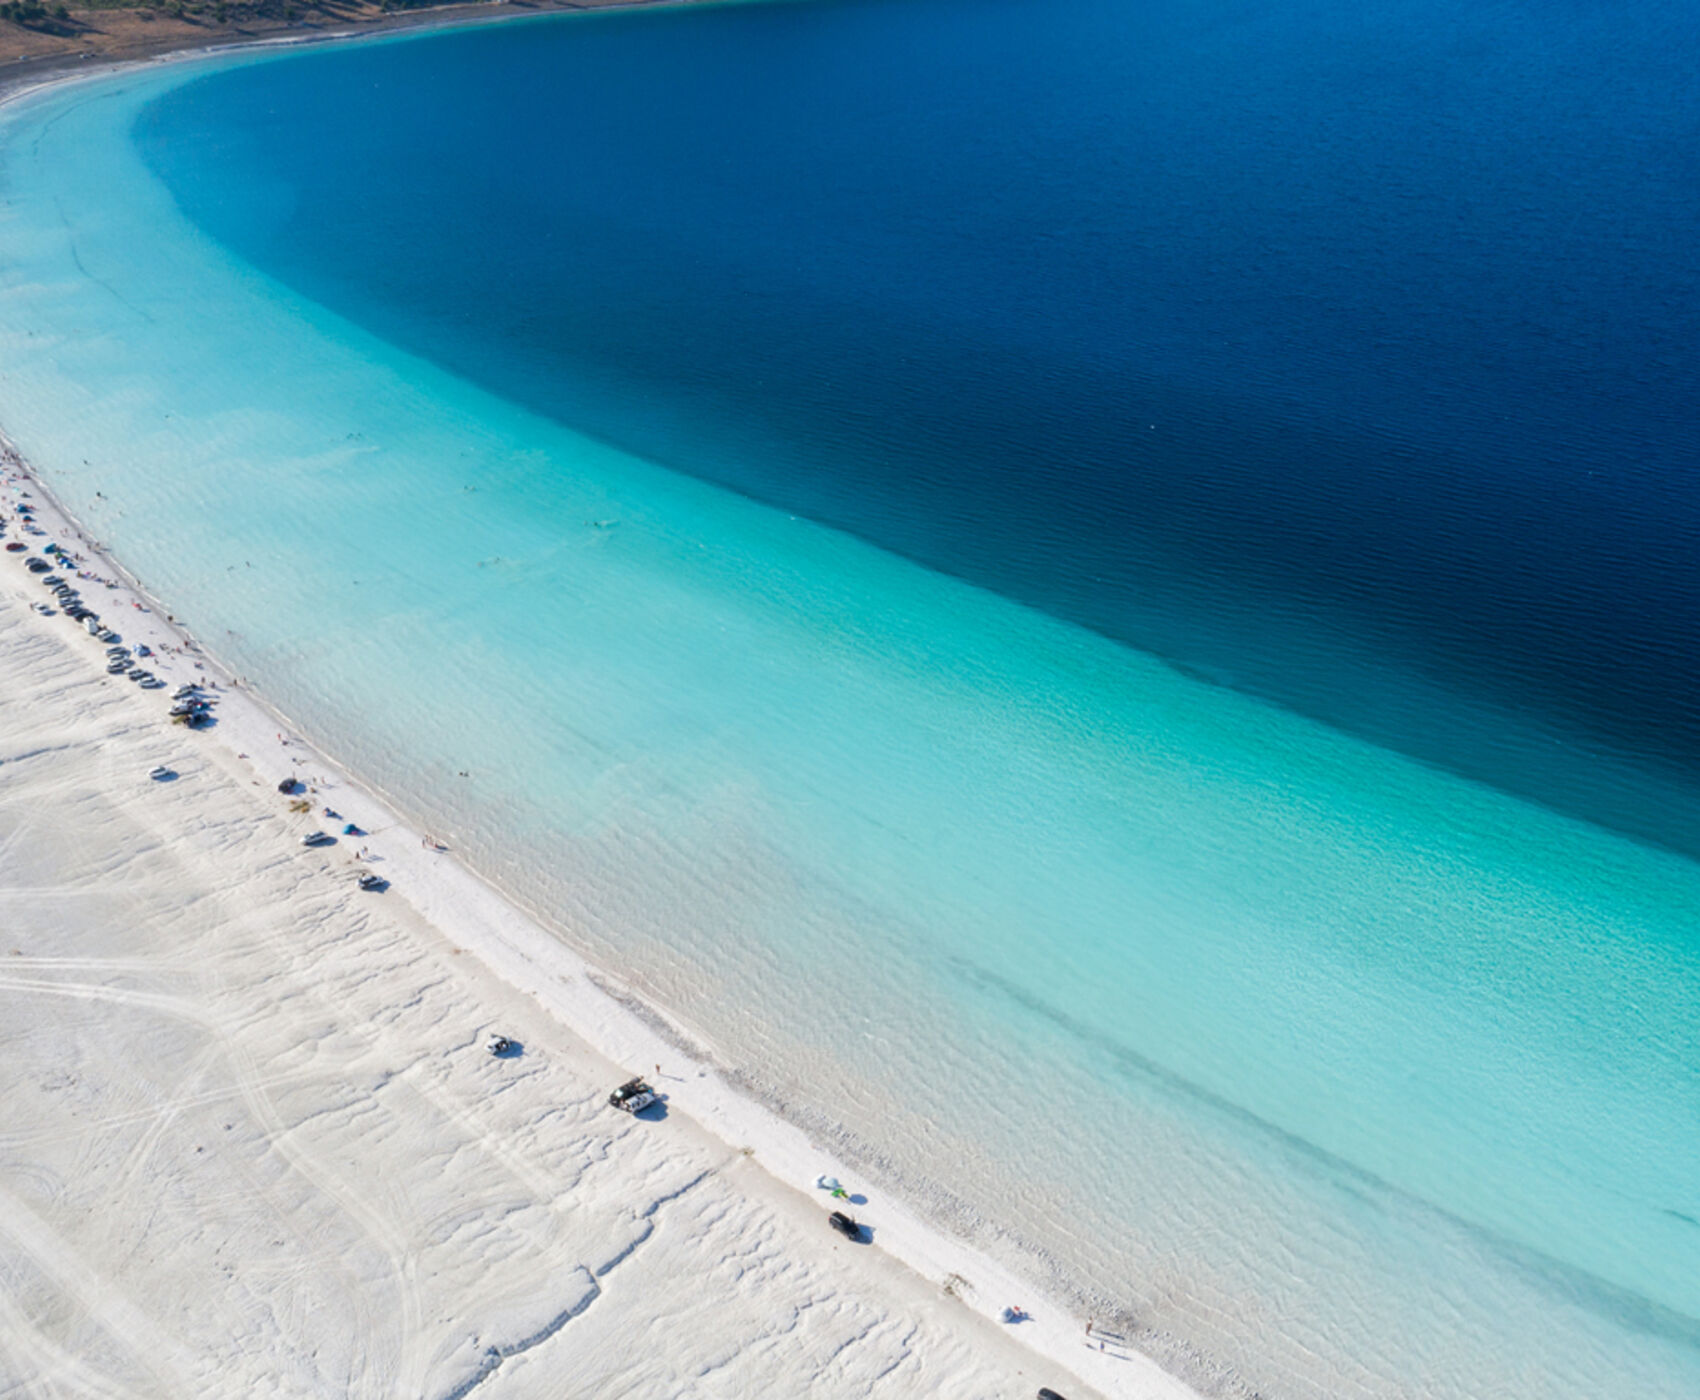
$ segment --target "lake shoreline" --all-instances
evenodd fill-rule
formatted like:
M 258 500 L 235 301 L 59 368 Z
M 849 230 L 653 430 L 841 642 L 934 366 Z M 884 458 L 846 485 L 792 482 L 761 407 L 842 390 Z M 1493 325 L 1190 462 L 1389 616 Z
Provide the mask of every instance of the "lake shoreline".
M 11 509 L 29 492 L 44 536 L 74 550 L 80 568 L 112 580 L 110 599 L 124 609 L 126 642 L 141 640 L 169 662 L 158 669 L 169 682 L 212 679 L 221 702 L 218 727 L 191 742 L 223 749 L 227 759 L 250 768 L 262 792 L 291 777 L 305 776 L 315 800 L 334 792 L 339 814 L 384 837 L 370 844 L 397 888 L 386 899 L 406 899 L 456 952 L 467 951 L 497 977 L 541 1002 L 561 1024 L 616 1064 L 651 1065 L 690 1056 L 693 1078 L 668 1093 L 685 1114 L 719 1139 L 755 1158 L 770 1176 L 773 1192 L 789 1198 L 820 1174 L 866 1179 L 772 1109 L 757 1102 L 676 1022 L 602 974 L 398 813 L 388 797 L 369 789 L 289 728 L 290 722 L 230 673 L 61 506 L 40 474 L 3 438 Z M 963 1320 L 973 1327 L 991 1326 L 1032 1352 L 1036 1372 L 1047 1359 L 1105 1395 L 1185 1397 L 1194 1392 L 1127 1345 L 1085 1338 L 1084 1320 L 972 1246 L 941 1232 L 907 1205 L 878 1203 L 862 1216 L 879 1230 L 879 1252 L 898 1260 L 921 1281 L 931 1280 L 974 1317 Z M 61 65 L 55 72 L 7 73 L 0 86 L 7 102 L 24 92 L 159 61 L 151 56 L 109 66 Z M 425 23 L 389 25 L 386 30 L 501 22 L 512 17 L 472 13 L 453 19 L 438 11 Z M 997 1320 L 1018 1299 L 1026 1312 L 1018 1331 Z M 178 61 L 208 55 L 207 46 L 183 46 L 172 55 Z M 290 43 L 362 38 L 377 31 L 365 29 Z M 250 49 L 274 48 L 275 40 L 245 40 Z M 55 617 L 49 627 L 71 633 L 69 620 Z
M 41 37 L 20 29 L 10 52 L 0 32 L 0 97 L 16 86 L 31 86 L 59 77 L 81 74 L 111 66 L 161 61 L 179 54 L 201 54 L 241 48 L 337 42 L 352 38 L 476 24 L 493 24 L 557 14 L 702 3 L 698 0 L 478 0 L 474 3 L 446 3 L 390 12 L 372 4 L 307 20 L 204 28 L 198 25 L 153 21 L 133 24 L 94 47 L 33 52 L 23 36 Z M 132 12 L 110 10 L 97 12 L 111 20 L 122 20 Z

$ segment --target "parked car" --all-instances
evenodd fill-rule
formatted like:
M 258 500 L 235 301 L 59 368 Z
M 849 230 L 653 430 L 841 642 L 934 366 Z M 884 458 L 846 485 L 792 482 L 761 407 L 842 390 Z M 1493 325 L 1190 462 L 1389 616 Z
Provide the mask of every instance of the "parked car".
M 841 1211 L 833 1211 L 827 1219 L 830 1227 L 850 1240 L 859 1242 L 862 1237 L 862 1227 L 854 1218 Z
M 609 1101 L 610 1105 L 625 1112 L 635 1114 L 657 1102 L 657 1096 L 652 1088 L 641 1078 L 631 1079 L 610 1094 Z

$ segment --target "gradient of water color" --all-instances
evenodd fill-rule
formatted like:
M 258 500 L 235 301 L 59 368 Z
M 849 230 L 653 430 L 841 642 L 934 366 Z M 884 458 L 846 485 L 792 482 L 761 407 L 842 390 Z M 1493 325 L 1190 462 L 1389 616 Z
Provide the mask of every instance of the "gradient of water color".
M 249 261 L 386 338 L 577 429 L 816 520 L 1453 770 L 1700 855 L 1700 498 L 1690 479 L 1700 452 L 1700 269 L 1694 251 L 1700 11 L 1674 0 L 1647 6 L 1326 0 L 1296 8 L 1088 0 L 856 0 L 590 23 L 317 59 L 183 87 L 142 116 L 138 138 L 190 216 Z
M 0 418 L 78 510 L 238 668 L 584 946 L 679 1012 L 765 1092 L 826 1133 L 836 1127 L 950 1219 L 972 1209 L 991 1245 L 1136 1311 L 1151 1344 L 1191 1373 L 1293 1395 L 1688 1395 L 1697 1383 L 1695 1044 L 1700 874 L 1692 862 L 1457 777 L 1193 676 L 1077 625 L 675 470 L 718 474 L 727 439 L 709 436 L 703 462 L 646 459 L 602 445 L 346 319 L 371 306 L 310 302 L 190 221 L 157 178 L 159 115 L 185 75 L 151 74 L 63 92 L 9 115 L 5 136 Z M 562 53 L 609 31 L 665 52 L 688 23 L 698 63 L 746 58 L 763 25 L 788 64 L 884 9 L 826 7 L 621 17 L 216 66 L 231 103 L 288 80 L 332 96 L 405 63 L 478 73 L 545 39 Z M 288 205 L 259 162 L 252 183 L 226 178 L 227 218 L 257 226 L 247 202 Z M 345 230 L 377 270 L 403 253 Z M 634 413 L 657 388 L 635 376 L 615 404 Z M 564 403 L 604 392 L 556 367 Z

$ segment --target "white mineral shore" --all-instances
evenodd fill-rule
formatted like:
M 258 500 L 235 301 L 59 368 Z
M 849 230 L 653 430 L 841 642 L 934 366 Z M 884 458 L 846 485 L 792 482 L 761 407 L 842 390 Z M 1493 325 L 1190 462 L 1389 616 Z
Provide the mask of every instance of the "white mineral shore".
M 168 695 L 106 673 L 103 646 L 66 615 L 39 613 L 52 596 L 11 552 L 0 559 L 0 1396 L 465 1396 L 1032 1396 L 1044 1384 L 1067 1396 L 1185 1397 L 1193 1394 L 1142 1356 L 1088 1339 L 1079 1319 L 864 1184 L 604 990 L 581 960 L 297 738 L 121 577 L 14 462 L 0 496 L 6 539 L 73 548 L 83 597 L 130 644 L 149 644 L 161 679 L 216 684 L 218 725 L 198 734 L 168 723 Z M 827 1230 L 823 1171 L 872 1196 L 854 1211 L 873 1228 L 871 1243 L 851 1244 Z M 642 1071 L 667 1098 L 663 1116 L 632 1119 L 607 1106 L 609 1088 Z M 370 834 L 308 850 L 299 837 L 347 822 Z M 276 786 L 287 775 L 310 784 L 311 811 L 295 812 Z M 497 1030 L 522 1043 L 517 1058 L 493 1059 L 482 1042 Z M 13 510 L 27 498 L 45 534 L 26 534 Z M 394 882 L 380 895 L 355 888 L 363 868 Z M 997 1320 L 1010 1303 L 1032 1315 L 1014 1327 Z

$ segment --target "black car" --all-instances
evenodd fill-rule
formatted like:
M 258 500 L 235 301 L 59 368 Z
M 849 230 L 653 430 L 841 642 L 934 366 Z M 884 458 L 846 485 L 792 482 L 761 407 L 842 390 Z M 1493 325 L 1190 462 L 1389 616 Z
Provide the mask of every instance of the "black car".
M 609 1104 L 619 1110 L 635 1115 L 659 1101 L 654 1091 L 641 1077 L 627 1081 L 609 1095 Z
M 836 1231 L 852 1241 L 860 1241 L 862 1236 L 862 1227 L 854 1218 L 841 1211 L 834 1211 L 829 1216 L 829 1226 Z

